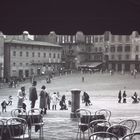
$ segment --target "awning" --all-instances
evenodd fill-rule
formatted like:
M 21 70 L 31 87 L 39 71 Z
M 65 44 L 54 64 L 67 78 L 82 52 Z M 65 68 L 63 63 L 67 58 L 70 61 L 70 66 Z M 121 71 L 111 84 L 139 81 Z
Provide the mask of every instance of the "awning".
M 94 68 L 102 64 L 102 62 L 84 62 L 86 63 L 82 63 L 77 66 L 79 67 L 83 67 Z

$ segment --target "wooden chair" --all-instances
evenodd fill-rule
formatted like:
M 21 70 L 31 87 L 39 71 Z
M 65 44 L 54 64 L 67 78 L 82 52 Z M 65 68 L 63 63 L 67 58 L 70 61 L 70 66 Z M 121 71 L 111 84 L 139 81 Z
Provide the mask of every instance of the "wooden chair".
M 107 130 L 107 132 L 113 133 L 115 135 L 119 138 L 121 138 L 128 134 L 132 133 L 132 132 L 130 128 L 124 125 L 118 124 L 117 124 L 110 126 Z
M 81 140 L 81 138 L 83 134 L 83 139 L 85 139 L 85 132 L 88 131 L 88 138 L 90 133 L 89 127 L 90 128 L 89 126 L 91 117 L 91 112 L 89 110 L 83 109 L 77 109 L 75 113 L 76 113 L 76 117 L 78 121 L 78 127 L 77 138 L 77 140 L 79 136 Z
M 119 140 L 119 138 L 115 135 L 111 133 L 107 132 L 96 132 L 94 133 L 89 136 L 89 140 Z
M 125 125 L 130 128 L 131 131 L 134 132 L 137 126 L 137 121 L 132 119 L 126 119 L 128 120 L 124 120 L 118 123 L 124 125 Z
M 140 132 L 136 132 L 134 133 L 133 133 L 126 135 L 121 139 L 123 140 L 140 140 Z
M 101 110 L 97 110 L 95 113 L 95 115 L 104 115 L 106 120 L 109 121 L 111 116 L 111 111 L 110 111 L 106 109 L 99 109 Z
M 39 139 L 43 139 L 43 125 L 44 127 L 43 117 L 42 110 L 35 108 L 34 108 L 28 111 L 28 120 L 30 128 L 29 129 L 30 139 L 31 137 L 32 129 L 33 125 L 35 127 L 35 131 L 37 132 L 39 128 L 40 132 L 39 133 Z
M 94 120 L 90 122 L 90 127 L 91 133 L 98 132 L 105 132 L 111 125 L 111 123 L 106 120 L 98 119 L 100 120 Z
M 6 121 L 6 123 L 10 136 L 10 140 L 26 140 L 24 139 L 28 140 L 27 139 L 29 140 L 29 136 L 26 132 L 27 124 L 26 120 L 18 117 L 13 117 L 9 119 Z

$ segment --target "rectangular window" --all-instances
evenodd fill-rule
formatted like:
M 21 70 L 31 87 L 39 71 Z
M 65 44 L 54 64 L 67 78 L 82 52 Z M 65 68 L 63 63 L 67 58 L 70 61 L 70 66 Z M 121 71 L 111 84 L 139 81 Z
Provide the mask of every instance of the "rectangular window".
M 46 53 L 44 53 L 44 59 L 46 57 Z
M 95 37 L 95 42 L 98 42 L 98 37 Z
M 139 56 L 137 54 L 135 57 L 135 60 L 139 60 Z
M 32 51 L 32 57 L 36 56 L 35 55 L 34 51 L 33 53 Z
M 112 35 L 111 37 L 111 41 L 114 42 L 115 40 L 115 35 Z
M 111 55 L 111 59 L 114 60 L 114 55 Z
M 126 45 L 125 48 L 125 52 L 130 52 L 130 45 Z
M 58 53 L 58 58 L 60 58 L 60 55 Z
M 117 52 L 122 52 L 122 46 L 121 45 L 117 47 Z
M 30 56 L 29 55 L 29 52 L 26 52 L 26 57 Z
M 55 58 L 55 52 L 53 55 L 53 58 Z
M 51 58 L 51 53 L 49 53 L 49 58 Z
M 121 60 L 122 58 L 122 56 L 120 55 L 118 55 L 118 60 Z
M 115 52 L 115 46 L 112 45 L 110 48 L 110 52 Z
M 122 35 L 118 35 L 118 41 L 121 42 L 122 40 Z
M 129 59 L 129 55 L 128 54 L 125 56 L 128 61 Z
M 126 42 L 129 42 L 130 40 L 130 36 L 128 35 L 126 35 Z
M 20 52 L 20 56 L 22 56 L 22 52 Z
M 38 52 L 38 57 L 40 57 L 40 52 Z
M 16 51 L 13 51 L 13 56 L 16 56 Z
M 139 46 L 137 45 L 135 49 L 136 52 L 140 51 L 139 50 Z

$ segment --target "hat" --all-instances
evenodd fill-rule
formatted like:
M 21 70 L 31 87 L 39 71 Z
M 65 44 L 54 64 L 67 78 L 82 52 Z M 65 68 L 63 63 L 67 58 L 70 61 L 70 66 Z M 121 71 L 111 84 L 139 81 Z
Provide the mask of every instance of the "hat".
M 41 88 L 42 89 L 46 89 L 46 86 L 43 85 Z
M 33 81 L 32 85 L 36 85 L 37 83 L 37 81 Z

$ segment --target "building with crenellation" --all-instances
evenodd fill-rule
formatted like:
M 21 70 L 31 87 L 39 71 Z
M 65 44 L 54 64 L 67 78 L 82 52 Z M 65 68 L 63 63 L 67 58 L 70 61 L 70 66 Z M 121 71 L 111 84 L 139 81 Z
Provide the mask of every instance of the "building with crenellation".
M 133 70 L 135 67 L 139 72 L 140 70 L 140 37 L 137 31 L 133 31 L 132 34 L 128 35 L 113 35 L 111 32 L 107 31 L 103 34 L 99 35 L 85 35 L 83 32 L 79 31 L 74 35 L 58 35 L 54 32 L 50 32 L 50 34 L 48 35 L 36 35 L 34 39 L 39 41 L 39 40 L 43 41 L 52 42 L 59 45 L 63 46 L 62 59 L 64 63 L 65 61 L 65 67 L 68 68 L 80 67 L 84 66 L 95 67 L 99 65 L 102 65 L 102 69 L 112 69 L 116 71 L 123 71 L 121 70 L 128 71 Z

